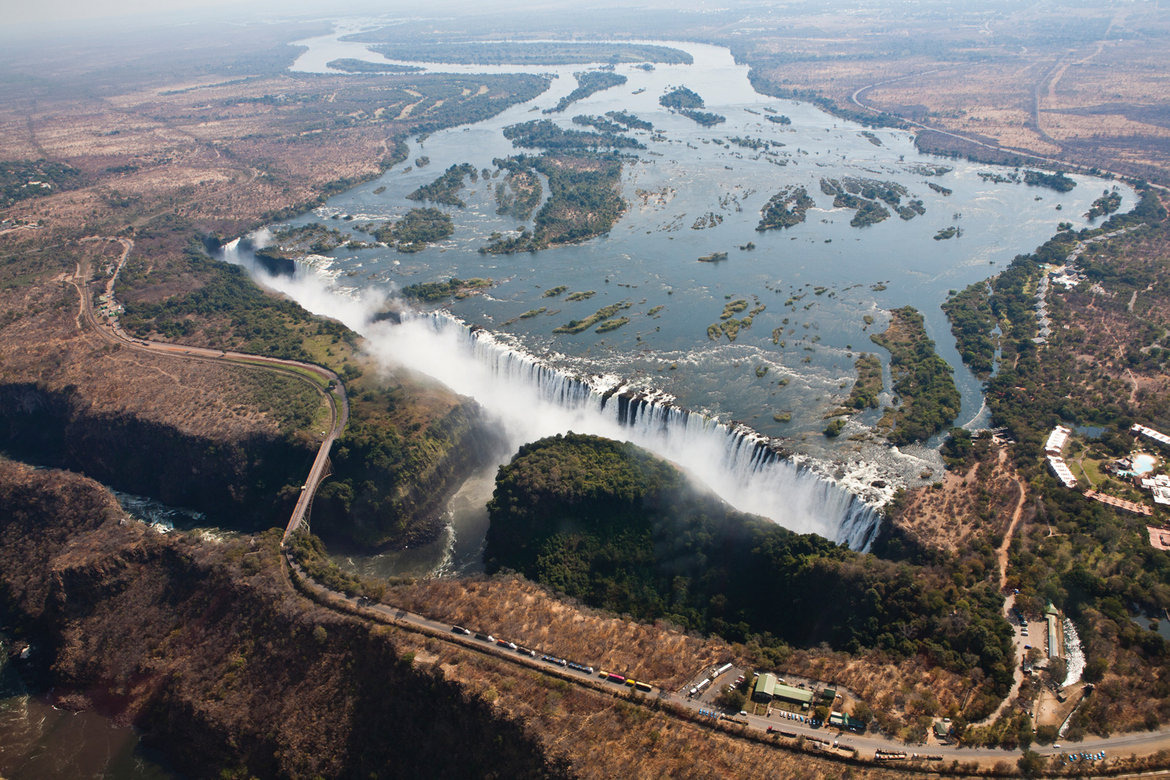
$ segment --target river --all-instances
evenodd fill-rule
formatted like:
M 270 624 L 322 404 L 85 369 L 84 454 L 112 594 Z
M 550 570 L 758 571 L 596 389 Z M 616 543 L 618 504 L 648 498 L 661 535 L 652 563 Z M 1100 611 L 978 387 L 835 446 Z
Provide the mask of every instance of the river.
M 920 309 L 940 354 L 953 366 L 964 404 L 955 424 L 978 428 L 987 420 L 980 384 L 962 364 L 940 306 L 950 291 L 991 276 L 1053 235 L 1059 222 L 1087 225 L 1082 215 L 1105 186 L 1099 179 L 1073 175 L 1078 186 L 1066 194 L 980 174 L 1014 175 L 1010 169 L 919 155 L 908 131 L 864 129 L 807 104 L 758 95 L 727 48 L 686 42 L 646 41 L 685 50 L 694 58 L 691 65 L 616 66 L 628 83 L 592 95 L 559 114 L 541 114 L 577 85 L 573 73 L 585 67 L 457 66 L 414 62 L 431 72 L 536 72 L 554 75 L 549 91 L 492 119 L 411 140 L 407 161 L 286 224 L 324 222 L 328 227 L 378 226 L 420 205 L 404 196 L 457 163 L 493 169 L 492 159 L 520 153 L 501 133 L 507 125 L 547 117 L 569 130 L 574 115 L 628 111 L 654 124 L 655 132 L 632 133 L 646 148 L 624 166 L 622 193 L 630 208 L 609 233 L 584 243 L 513 255 L 480 254 L 494 232 L 509 235 L 534 223 L 496 214 L 495 179 L 473 183 L 459 193 L 467 208 L 448 208 L 456 229 L 451 238 L 414 255 L 385 248 L 339 250 L 307 258 L 299 280 L 264 279 L 319 313 L 335 315 L 369 337 L 375 354 L 433 375 L 479 400 L 512 426 L 515 443 L 567 429 L 613 434 L 570 413 L 535 422 L 541 413 L 492 396 L 516 397 L 518 385 L 502 382 L 501 352 L 513 352 L 600 392 L 617 387 L 732 428 L 737 422 L 795 455 L 794 462 L 877 507 L 902 486 L 933 480 L 941 469 L 936 440 L 898 452 L 873 435 L 879 409 L 855 415 L 837 440 L 821 436 L 826 414 L 845 398 L 855 377 L 853 362 L 863 350 L 880 355 L 887 380 L 881 403 L 890 404 L 888 355 L 868 339 L 886 327 L 889 309 L 908 304 Z M 864 548 L 867 536 L 842 529 L 856 509 L 821 487 L 787 474 L 766 492 L 744 487 L 759 474 L 742 461 L 739 444 L 724 434 L 680 438 L 657 452 L 680 462 L 739 508 L 764 514 L 798 531 L 814 531 Z M 403 285 L 452 278 L 488 277 L 495 283 L 486 293 L 443 303 L 440 330 L 452 331 L 451 320 L 485 328 L 491 349 L 458 335 L 436 340 L 417 319 L 403 327 L 371 323 L 368 315 Z M 850 177 L 896 183 L 926 209 L 908 222 L 895 216 L 871 227 L 850 227 L 851 211 L 834 208 L 820 181 Z M 792 185 L 804 186 L 815 203 L 803 225 L 758 233 L 760 210 L 773 194 Z M 298 42 L 308 48 L 292 68 L 320 72 L 335 57 L 386 61 L 342 36 L 356 24 L 333 35 Z M 658 97 L 678 84 L 695 90 L 726 122 L 708 129 L 659 105 Z M 607 333 L 554 334 L 553 328 L 613 303 L 628 303 L 629 325 Z M 764 307 L 734 342 L 709 340 L 707 332 L 730 299 Z M 569 291 L 595 291 L 593 298 L 570 303 L 544 293 L 562 284 Z M 449 542 L 433 565 L 451 568 Z M 728 252 L 725 263 L 697 262 L 713 252 Z M 1133 191 L 1122 187 L 1123 210 L 1137 203 Z M 737 145 L 736 138 L 767 142 L 763 150 Z M 939 230 L 962 228 L 954 239 L 934 240 Z M 541 315 L 518 320 L 519 314 L 543 308 Z M 784 114 L 791 124 L 767 121 Z M 686 447 L 707 447 L 687 457 Z M 533 396 L 549 399 L 548 386 Z

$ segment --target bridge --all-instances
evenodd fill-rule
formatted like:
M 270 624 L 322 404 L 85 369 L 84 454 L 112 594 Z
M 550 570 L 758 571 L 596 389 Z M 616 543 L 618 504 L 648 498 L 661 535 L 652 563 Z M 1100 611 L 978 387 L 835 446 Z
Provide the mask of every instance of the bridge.
M 349 405 L 344 385 L 334 372 L 321 366 L 297 361 L 198 347 L 148 341 L 132 337 L 123 330 L 114 316 L 100 317 L 94 310 L 88 284 L 92 272 L 86 263 L 79 263 L 71 282 L 81 297 L 81 308 L 77 322 L 80 328 L 82 318 L 100 338 L 133 350 L 166 354 L 189 359 L 231 363 L 240 366 L 274 370 L 309 383 L 327 400 L 331 409 L 331 427 L 323 439 L 284 533 L 281 546 L 305 523 L 314 497 L 322 479 L 330 474 L 329 455 L 332 445 L 348 423 Z M 106 282 L 104 298 L 113 306 L 113 292 L 117 278 L 134 246 L 132 239 L 121 237 L 114 238 L 97 236 L 82 239 L 86 241 L 116 241 L 124 247 L 113 273 Z

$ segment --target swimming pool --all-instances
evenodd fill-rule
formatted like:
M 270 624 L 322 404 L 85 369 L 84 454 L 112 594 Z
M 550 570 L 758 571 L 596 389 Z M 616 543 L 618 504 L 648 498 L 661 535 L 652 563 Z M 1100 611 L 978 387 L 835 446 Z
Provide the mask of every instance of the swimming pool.
M 1151 472 L 1155 467 L 1157 460 L 1153 455 L 1143 453 L 1133 456 L 1132 461 L 1133 464 L 1132 469 L 1134 473 L 1139 475 Z

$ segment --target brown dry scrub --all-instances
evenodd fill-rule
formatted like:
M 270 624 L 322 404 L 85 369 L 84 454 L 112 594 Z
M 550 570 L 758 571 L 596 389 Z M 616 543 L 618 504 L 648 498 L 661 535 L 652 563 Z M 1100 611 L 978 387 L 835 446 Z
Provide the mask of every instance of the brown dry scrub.
M 895 662 L 877 651 L 858 657 L 825 650 L 795 651 L 785 664 L 785 671 L 813 679 L 829 681 L 845 687 L 852 696 L 865 702 L 870 706 L 883 727 L 895 732 L 914 725 L 921 716 L 938 716 L 958 713 L 974 691 L 976 681 L 970 675 L 962 675 L 931 667 L 918 657 Z M 912 736 L 908 731 L 903 736 Z
M 1007 528 L 1019 497 L 1019 486 L 1014 466 L 997 450 L 993 450 L 984 462 L 973 465 L 963 474 L 946 471 L 941 481 L 941 488 L 923 487 L 908 491 L 904 503 L 892 516 L 894 525 L 923 548 L 957 552 L 987 540 L 991 535 L 1003 533 Z
M 515 575 L 490 578 L 434 579 L 389 589 L 385 601 L 441 621 L 491 633 L 522 645 L 649 682 L 668 690 L 677 690 L 702 668 L 732 659 L 736 655 L 727 644 L 716 638 L 699 638 L 664 625 L 651 625 L 612 616 L 560 600 L 538 585 Z

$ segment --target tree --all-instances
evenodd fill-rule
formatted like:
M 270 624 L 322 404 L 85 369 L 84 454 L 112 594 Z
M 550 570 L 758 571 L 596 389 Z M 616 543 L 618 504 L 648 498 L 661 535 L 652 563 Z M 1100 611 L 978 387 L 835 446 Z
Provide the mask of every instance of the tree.
M 1051 658 L 1047 666 L 1047 673 L 1054 684 L 1058 686 L 1062 685 L 1067 676 L 1067 664 L 1065 660 L 1060 658 Z
M 746 695 L 734 687 L 721 693 L 716 697 L 715 702 L 718 706 L 730 711 L 739 712 L 743 709 L 747 699 Z
M 1017 765 L 1021 772 L 1026 777 L 1035 777 L 1040 775 L 1046 767 L 1047 762 L 1044 757 L 1033 751 L 1029 750 L 1025 750 L 1023 755 L 1017 760 Z

